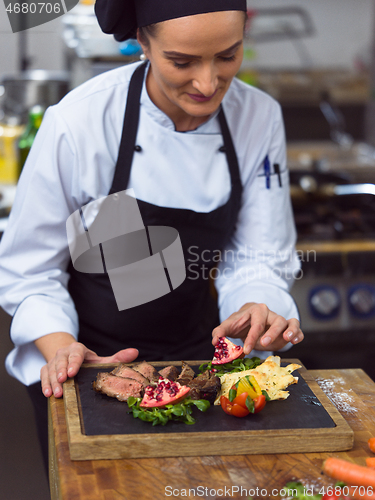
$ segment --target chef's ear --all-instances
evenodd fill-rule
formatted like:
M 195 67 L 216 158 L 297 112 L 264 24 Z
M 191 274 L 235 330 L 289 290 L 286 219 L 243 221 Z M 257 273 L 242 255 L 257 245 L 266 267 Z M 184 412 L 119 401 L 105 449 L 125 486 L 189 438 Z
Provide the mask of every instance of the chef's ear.
M 147 59 L 149 59 L 150 43 L 150 41 L 148 37 L 143 28 L 138 28 L 137 31 L 137 40 L 141 47 L 143 52 Z

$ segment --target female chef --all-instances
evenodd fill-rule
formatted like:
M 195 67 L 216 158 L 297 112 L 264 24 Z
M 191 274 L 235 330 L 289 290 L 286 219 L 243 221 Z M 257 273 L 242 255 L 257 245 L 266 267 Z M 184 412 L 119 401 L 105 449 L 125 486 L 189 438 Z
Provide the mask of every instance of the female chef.
M 11 335 L 15 347 L 6 360 L 7 371 L 34 391 L 41 379 L 43 395 L 62 397 L 62 383 L 77 373 L 83 361 L 131 362 L 138 356 L 142 360 L 210 359 L 218 337 L 225 335 L 242 340 L 247 354 L 254 349 L 266 351 L 278 350 L 303 340 L 295 304 L 288 292 L 299 265 L 294 249 L 295 237 L 285 161 L 285 141 L 280 107 L 270 96 L 235 79 L 242 60 L 246 0 L 97 0 L 96 11 L 103 30 L 115 34 L 118 41 L 137 35 L 148 61 L 128 65 L 100 75 L 73 90 L 58 104 L 48 109 L 20 179 L 16 198 L 0 250 L 0 278 L 1 306 L 12 316 Z M 187 274 L 184 282 L 170 293 L 141 305 L 119 312 L 107 274 L 77 272 L 71 264 L 66 233 L 66 222 L 70 215 L 92 201 L 133 188 L 145 226 L 168 226 L 178 230 L 184 254 Z M 219 316 L 208 278 L 216 265 Z

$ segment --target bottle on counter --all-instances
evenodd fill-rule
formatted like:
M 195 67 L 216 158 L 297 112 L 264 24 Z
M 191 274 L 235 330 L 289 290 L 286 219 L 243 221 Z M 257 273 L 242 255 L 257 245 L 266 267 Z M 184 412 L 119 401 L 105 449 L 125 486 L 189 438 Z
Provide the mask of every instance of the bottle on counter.
M 18 144 L 18 155 L 19 159 L 18 166 L 18 176 L 20 175 L 23 167 L 26 160 L 31 147 L 33 143 L 37 132 L 42 122 L 43 117 L 45 110 L 41 105 L 35 105 L 30 109 L 28 117 L 28 122 L 22 134 L 19 139 Z
M 0 123 L 0 184 L 11 184 L 15 185 L 18 181 L 19 173 L 18 142 L 25 128 L 25 127 L 21 122 L 21 118 L 18 116 L 5 116 Z

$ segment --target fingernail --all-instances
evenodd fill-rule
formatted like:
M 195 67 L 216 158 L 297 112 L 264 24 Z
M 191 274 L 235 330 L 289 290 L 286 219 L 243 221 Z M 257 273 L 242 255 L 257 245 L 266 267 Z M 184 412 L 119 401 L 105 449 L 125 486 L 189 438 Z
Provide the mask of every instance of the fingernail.
M 291 331 L 287 333 L 287 339 L 290 340 L 291 340 L 293 336 L 293 332 Z
M 60 380 L 63 376 L 62 372 L 61 371 L 58 375 L 58 379 Z
M 55 388 L 54 392 L 54 396 L 57 397 L 58 396 L 60 391 L 59 388 Z
M 298 343 L 299 339 L 298 337 L 295 337 L 292 342 L 294 343 Z
M 44 392 L 43 391 L 45 397 L 48 397 L 49 395 L 49 389 L 45 389 Z
M 267 336 L 263 338 L 262 341 L 262 345 L 265 346 L 269 345 L 270 344 L 272 339 L 270 338 L 272 337 Z
M 68 370 L 68 374 L 69 376 L 72 375 L 73 371 L 73 368 L 69 368 Z

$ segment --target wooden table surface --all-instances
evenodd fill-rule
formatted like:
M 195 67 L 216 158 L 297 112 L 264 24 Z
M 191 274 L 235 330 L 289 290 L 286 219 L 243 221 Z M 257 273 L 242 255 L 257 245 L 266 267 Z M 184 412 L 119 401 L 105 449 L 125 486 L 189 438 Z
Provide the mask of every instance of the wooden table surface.
M 360 369 L 340 369 L 335 370 L 313 370 L 309 371 L 354 431 L 354 446 L 350 451 L 333 453 L 279 454 L 228 456 L 210 456 L 196 457 L 158 458 L 82 461 L 70 461 L 63 400 L 50 398 L 50 420 L 49 424 L 50 444 L 50 476 L 52 500 L 118 500 L 122 499 L 153 500 L 171 498 L 195 498 L 221 498 L 243 498 L 247 500 L 248 496 L 261 498 L 274 495 L 290 480 L 299 480 L 309 487 L 317 488 L 335 484 L 321 473 L 321 466 L 324 459 L 333 455 L 354 461 L 361 465 L 365 465 L 365 458 L 372 455 L 367 446 L 367 440 L 375 435 L 375 383 Z

